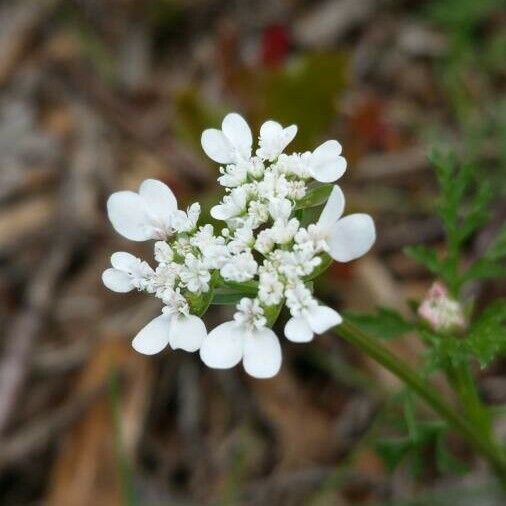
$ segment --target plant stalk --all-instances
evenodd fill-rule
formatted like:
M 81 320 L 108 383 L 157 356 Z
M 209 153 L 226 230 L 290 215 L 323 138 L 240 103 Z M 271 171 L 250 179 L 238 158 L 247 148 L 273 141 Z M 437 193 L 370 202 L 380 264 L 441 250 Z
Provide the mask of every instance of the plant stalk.
M 370 336 L 349 322 L 345 321 L 340 325 L 334 328 L 335 333 L 343 338 L 380 364 L 401 380 L 422 398 L 431 408 L 451 425 L 487 460 L 497 476 L 502 486 L 506 491 L 506 462 L 501 451 L 498 451 L 489 437 L 484 437 L 481 428 L 463 416 L 441 396 L 437 390 L 426 381 L 405 362 L 382 345 L 378 339 Z

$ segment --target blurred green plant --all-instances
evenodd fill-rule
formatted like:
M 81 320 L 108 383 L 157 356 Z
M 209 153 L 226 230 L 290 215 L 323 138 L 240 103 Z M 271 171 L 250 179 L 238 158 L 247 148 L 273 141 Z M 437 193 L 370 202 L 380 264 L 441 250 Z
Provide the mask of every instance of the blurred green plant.
M 490 179 L 503 195 L 506 191 L 506 180 L 502 175 L 506 169 L 506 151 L 503 147 L 506 129 L 505 101 L 495 84 L 504 79 L 506 46 L 506 29 L 500 19 L 505 4 L 502 0 L 434 0 L 423 5 L 424 16 L 432 23 L 441 28 L 447 40 L 447 49 L 436 63 L 436 72 L 447 102 L 451 107 L 466 155 L 468 162 L 478 162 L 485 167 L 492 157 L 497 163 L 487 167 Z
M 465 315 L 466 325 L 444 327 L 422 318 L 416 311 L 420 306 L 415 305 L 415 316 L 409 320 L 393 309 L 381 308 L 374 314 L 347 312 L 346 319 L 352 327 L 344 329 L 344 335 L 353 343 L 356 339 L 355 325 L 362 333 L 357 345 L 402 378 L 409 387 L 432 405 L 442 416 L 442 422 L 432 420 L 421 423 L 412 400 L 403 400 L 406 427 L 408 435 L 378 442 L 377 448 L 388 468 L 393 469 L 408 456 L 413 470 L 420 469 L 424 447 L 433 446 L 436 450 L 436 465 L 441 470 L 457 470 L 455 461 L 445 447 L 444 436 L 452 426 L 463 429 L 470 441 L 478 439 L 487 445 L 480 450 L 491 462 L 501 480 L 506 484 L 506 456 L 504 444 L 495 437 L 492 428 L 492 411 L 480 400 L 472 370 L 473 362 L 485 368 L 498 358 L 506 356 L 506 299 L 495 299 L 480 311 L 476 310 L 472 302 L 464 299 L 467 284 L 492 278 L 506 277 L 506 224 L 502 227 L 481 257 L 469 263 L 463 259 L 463 248 L 469 240 L 486 225 L 490 218 L 490 205 L 494 197 L 490 186 L 484 178 L 478 176 L 475 164 L 459 164 L 456 157 L 434 152 L 431 157 L 437 175 L 440 188 L 437 210 L 446 234 L 446 247 L 443 254 L 436 248 L 421 246 L 407 248 L 405 252 L 448 286 L 452 304 L 458 304 Z M 394 364 L 394 357 L 381 346 L 380 340 L 399 338 L 406 335 L 417 335 L 427 348 L 423 360 L 423 375 L 414 374 L 407 364 Z M 435 371 L 443 372 L 460 402 L 456 408 L 438 405 L 443 401 L 436 392 L 423 391 L 433 389 L 427 379 Z M 343 329 L 339 326 L 336 331 L 342 334 Z
M 298 56 L 285 66 L 277 68 L 258 67 L 252 68 L 239 67 L 233 70 L 233 94 L 243 97 L 248 109 L 248 115 L 256 128 L 266 117 L 272 117 L 284 124 L 297 124 L 299 128 L 297 136 L 293 143 L 294 149 L 300 151 L 306 150 L 321 140 L 322 133 L 328 129 L 335 115 L 337 102 L 346 87 L 347 59 L 343 53 L 315 53 Z M 195 146 L 200 146 L 200 136 L 203 129 L 213 125 L 218 126 L 224 110 L 210 105 L 204 98 L 198 87 L 190 86 L 180 90 L 175 102 L 178 130 L 181 138 Z

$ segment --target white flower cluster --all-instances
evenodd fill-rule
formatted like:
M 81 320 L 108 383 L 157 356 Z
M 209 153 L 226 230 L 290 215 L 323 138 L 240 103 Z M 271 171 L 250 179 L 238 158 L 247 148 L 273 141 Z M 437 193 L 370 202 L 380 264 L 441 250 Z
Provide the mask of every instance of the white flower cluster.
M 281 349 L 278 338 L 271 328 L 285 303 L 292 316 L 284 327 L 285 336 L 293 342 L 306 342 L 341 322 L 341 317 L 335 310 L 319 304 L 313 295 L 308 281 L 332 258 L 343 263 L 367 253 L 375 239 L 374 223 L 368 215 L 358 213 L 341 218 L 344 208 L 344 195 L 338 186 L 333 186 L 318 221 L 305 227 L 300 224 L 300 213 L 312 192 L 324 183 L 332 183 L 342 176 L 346 168 L 340 145 L 336 140 L 327 141 L 312 152 L 282 154 L 297 133 L 295 124 L 284 129 L 278 122 L 268 121 L 261 126 L 258 147 L 253 155 L 252 131 L 240 115 L 231 112 L 223 121 L 221 130 L 209 129 L 202 133 L 202 148 L 211 159 L 221 164 L 219 182 L 226 192 L 221 202 L 211 209 L 212 218 L 224 222 L 224 228 L 217 234 L 210 224 L 198 226 L 200 204 L 193 204 L 186 212 L 177 209 L 177 202 L 171 190 L 159 180 L 145 180 L 137 192 L 117 192 L 108 199 L 109 218 L 117 232 L 134 241 L 156 240 L 154 255 L 157 265 L 156 269 L 128 253 L 118 252 L 111 256 L 112 267 L 103 273 L 103 282 L 110 289 L 119 292 L 141 290 L 159 297 L 164 305 L 161 314 L 140 331 L 133 341 L 135 350 L 147 354 L 158 353 L 169 344 L 173 349 L 198 350 L 204 363 L 213 368 L 231 368 L 242 360 L 245 369 L 250 375 L 260 378 L 273 377 L 281 367 Z M 246 292 L 257 295 L 240 298 L 233 320 L 219 325 L 208 334 L 200 317 L 221 289 L 239 297 Z

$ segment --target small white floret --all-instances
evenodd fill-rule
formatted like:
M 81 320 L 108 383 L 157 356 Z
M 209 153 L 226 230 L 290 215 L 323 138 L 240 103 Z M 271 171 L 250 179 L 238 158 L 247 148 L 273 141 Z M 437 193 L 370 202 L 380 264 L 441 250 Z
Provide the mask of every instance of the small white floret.
M 105 286 L 113 291 L 121 293 L 127 293 L 134 289 L 145 289 L 146 285 L 153 276 L 154 272 L 149 265 L 138 258 L 126 252 L 116 252 L 111 257 L 111 262 L 112 268 L 106 269 L 102 275 L 102 280 Z

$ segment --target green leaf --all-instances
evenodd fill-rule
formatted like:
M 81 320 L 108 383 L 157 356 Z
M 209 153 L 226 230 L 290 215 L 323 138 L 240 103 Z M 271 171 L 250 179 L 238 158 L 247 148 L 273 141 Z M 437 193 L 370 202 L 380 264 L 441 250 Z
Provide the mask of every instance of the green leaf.
M 492 261 L 486 258 L 483 258 L 478 260 L 467 270 L 463 276 L 464 282 L 480 279 L 490 279 L 506 277 L 506 265 L 500 265 L 494 261 Z
M 397 468 L 405 457 L 406 457 L 412 446 L 411 441 L 406 437 L 401 438 L 391 438 L 378 440 L 375 445 L 376 451 L 389 471 L 392 472 Z
M 214 293 L 213 298 L 211 304 L 216 305 L 235 305 L 240 302 L 243 297 L 247 297 L 248 295 L 243 293 L 231 290 L 227 291 L 223 289 L 216 289 Z
M 412 246 L 409 246 L 404 249 L 405 254 L 409 256 L 426 267 L 429 271 L 435 274 L 439 274 L 442 270 L 442 263 L 439 259 L 436 250 L 422 245 L 416 245 Z
M 407 321 L 397 312 L 388 308 L 378 307 L 376 314 L 353 312 L 346 312 L 344 317 L 365 331 L 369 332 L 382 339 L 393 339 L 401 336 L 414 329 L 415 325 Z
M 296 210 L 309 208 L 316 207 L 322 205 L 327 201 L 330 194 L 334 185 L 332 184 L 322 184 L 315 187 L 309 189 L 304 197 L 296 202 L 295 207 Z
M 426 354 L 426 359 L 425 368 L 428 373 L 432 373 L 438 370 L 445 370 L 451 367 L 457 367 L 467 362 L 469 358 L 469 353 L 466 342 L 463 338 L 458 338 L 451 335 L 440 335 L 428 329 L 419 329 L 421 335 L 425 342 L 429 347 Z
M 237 291 L 242 293 L 244 297 L 256 297 L 258 290 L 258 282 L 256 281 L 237 282 L 224 280 L 221 278 L 219 278 L 218 284 L 222 287 L 230 288 Z
M 506 225 L 503 225 L 497 236 L 485 254 L 485 258 L 490 260 L 497 261 L 502 260 L 506 258 Z
M 283 124 L 297 124 L 299 128 L 298 134 L 291 146 L 296 152 L 314 148 L 317 143 L 322 142 L 322 135 L 335 118 L 337 100 L 345 92 L 349 72 L 346 55 L 341 52 L 315 52 L 293 58 L 287 66 L 264 70 L 260 72 L 256 68 L 254 76 L 246 75 L 245 91 L 256 100 L 258 119 L 262 121 L 267 117 L 274 117 Z
M 435 457 L 438 471 L 442 473 L 453 473 L 462 474 L 467 473 L 469 469 L 462 460 L 458 459 L 452 455 L 447 446 L 446 441 L 446 431 L 441 431 L 436 435 L 435 442 Z
M 506 356 L 506 299 L 499 299 L 491 304 L 476 318 L 469 331 L 466 343 L 469 351 L 480 363 L 483 368 L 491 363 L 495 358 Z
M 210 101 L 206 100 L 198 89 L 193 87 L 190 87 L 179 90 L 175 95 L 174 102 L 176 117 L 178 119 L 174 122 L 176 129 L 175 134 L 184 141 L 192 145 L 200 155 L 202 152 L 200 141 L 202 132 L 204 129 L 220 125 L 222 117 L 225 115 L 225 111 L 213 105 Z M 208 169 L 213 170 L 211 164 Z

